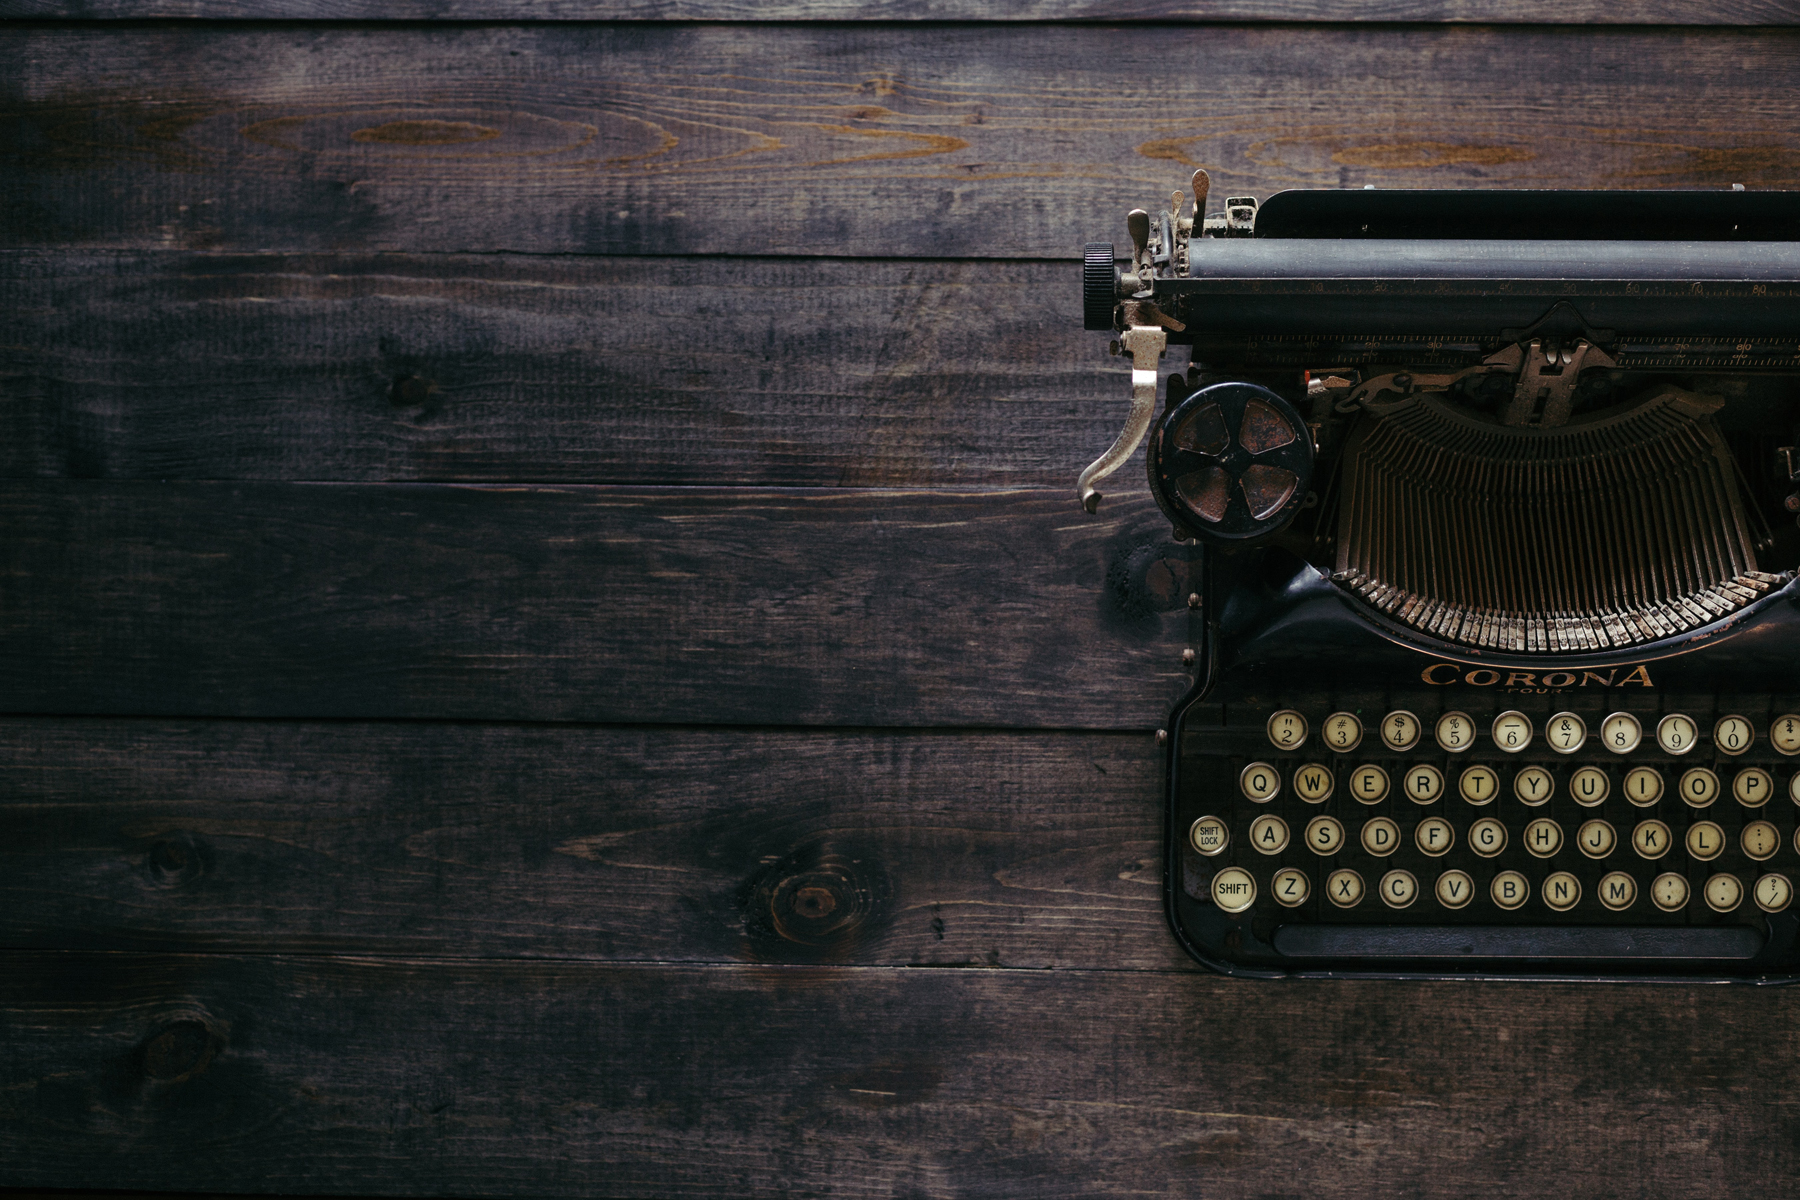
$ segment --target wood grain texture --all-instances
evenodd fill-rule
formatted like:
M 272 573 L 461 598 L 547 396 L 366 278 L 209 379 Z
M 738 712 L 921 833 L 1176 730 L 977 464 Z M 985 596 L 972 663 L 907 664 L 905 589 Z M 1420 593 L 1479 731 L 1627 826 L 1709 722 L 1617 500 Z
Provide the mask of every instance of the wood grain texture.
M 1129 363 L 1106 356 L 1107 335 L 1082 332 L 1077 265 L 1023 261 L 1002 267 L 1008 300 L 998 297 L 993 263 L 726 259 L 662 261 L 501 256 L 110 254 L 0 254 L 0 319 L 9 329 L 0 363 L 0 476 L 130 479 L 483 480 L 660 484 L 1072 488 L 1076 474 L 1115 437 L 1129 401 Z
M 1734 988 L 1295 982 L 1252 985 L 1203 976 L 1131 972 L 741 967 L 623 967 L 554 963 L 8 952 L 0 956 L 0 1016 L 8 1048 L 8 1087 L 0 1091 L 0 1156 L 14 1185 L 506 1196 L 1098 1197 L 1103 1196 L 1700 1196 L 1765 1194 L 1793 1177 L 1800 1154 L 1788 1083 L 1800 1044 L 1800 992 Z
M 1188 681 L 1178 658 L 1188 636 L 1189 551 L 1167 541 L 1170 529 L 1145 494 L 1117 496 L 1090 518 L 1068 491 L 983 493 L 413 485 L 49 483 L 0 484 L 0 711 L 137 715 L 390 718 L 903 726 L 948 725 L 1155 729 Z
M 1298 186 L 1785 187 L 1800 179 L 1800 108 L 1793 30 L 981 25 L 955 31 L 900 25 L 541 25 L 516 27 L 17 27 L 0 30 L 0 52 L 14 67 L 0 82 L 0 245 L 216 249 L 576 252 L 665 256 L 726 253 L 1072 259 L 1086 240 L 1123 237 L 1122 212 L 1168 195 L 1199 164 L 1212 171 L 1218 197 Z
M 0 946 L 550 957 L 657 961 L 1190 969 L 1164 924 L 1161 896 L 1161 759 L 1151 734 L 746 731 L 425 724 L 168 723 L 43 718 L 0 720 Z

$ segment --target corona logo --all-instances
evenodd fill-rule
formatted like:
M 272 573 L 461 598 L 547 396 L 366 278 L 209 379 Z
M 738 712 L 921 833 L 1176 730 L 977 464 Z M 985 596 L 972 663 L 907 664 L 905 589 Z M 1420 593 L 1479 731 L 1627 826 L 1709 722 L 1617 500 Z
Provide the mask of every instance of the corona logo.
M 1447 686 L 1458 683 L 1479 687 L 1498 686 L 1506 688 L 1561 689 L 1590 686 L 1611 687 L 1633 686 L 1654 687 L 1646 664 L 1636 664 L 1620 679 L 1619 674 L 1625 667 L 1612 667 L 1603 671 L 1585 670 L 1579 672 L 1566 670 L 1544 672 L 1530 671 L 1503 671 L 1482 667 L 1471 668 L 1448 662 L 1439 662 L 1426 667 L 1421 674 L 1422 681 L 1437 686 Z

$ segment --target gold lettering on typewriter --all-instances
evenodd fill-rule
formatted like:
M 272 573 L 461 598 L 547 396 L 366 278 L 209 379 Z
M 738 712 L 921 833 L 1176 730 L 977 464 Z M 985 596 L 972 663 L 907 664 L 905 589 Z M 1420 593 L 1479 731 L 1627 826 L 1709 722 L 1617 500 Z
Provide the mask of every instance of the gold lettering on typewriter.
M 1508 692 L 1531 692 L 1541 694 L 1590 687 L 1615 688 L 1628 686 L 1655 687 L 1646 663 L 1635 665 L 1620 679 L 1618 666 L 1604 671 L 1554 671 L 1546 673 L 1512 671 L 1504 674 L 1491 668 L 1469 666 L 1440 661 L 1425 667 L 1420 676 L 1422 681 L 1433 686 L 1450 686 L 1458 683 L 1478 687 L 1498 686 Z

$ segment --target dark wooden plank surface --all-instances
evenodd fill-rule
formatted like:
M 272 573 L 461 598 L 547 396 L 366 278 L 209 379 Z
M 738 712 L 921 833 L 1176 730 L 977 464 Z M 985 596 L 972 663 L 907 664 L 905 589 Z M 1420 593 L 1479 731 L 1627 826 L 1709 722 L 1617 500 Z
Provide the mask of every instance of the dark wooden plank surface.
M 1800 93 L 1794 88 L 1797 34 L 1787 30 L 982 25 L 956 31 L 901 25 L 568 25 L 342 28 L 301 24 L 283 27 L 0 28 L 0 53 L 13 67 L 0 82 L 0 245 L 214 249 L 489 251 L 1073 258 L 1085 240 L 1123 237 L 1123 211 L 1167 195 L 1200 163 L 1211 169 L 1219 197 L 1297 186 L 1784 187 L 1800 178 Z
M 1188 969 L 1161 912 L 1161 755 L 1151 734 L 784 731 L 382 724 L 183 723 L 32 718 L 0 720 L 0 945 L 17 947 L 544 956 L 616 960 Z
M 962 725 L 1155 729 L 1189 678 L 1178 657 L 1188 638 L 1189 558 L 1145 493 L 1117 495 L 1090 517 L 1067 490 L 982 493 L 419 485 L 13 481 L 0 485 L 0 711 L 104 714 L 919 726 Z
M 1789 1080 L 1800 1045 L 1800 991 L 1735 988 L 1296 982 L 1261 984 L 1148 972 L 742 967 L 615 967 L 553 962 L 87 954 L 0 953 L 0 1009 L 8 1027 L 9 1086 L 0 1090 L 0 1158 L 13 1185 L 460 1195 L 980 1197 L 1194 1196 L 1695 1196 L 1779 1194 L 1800 1163 Z
M 1021 261 L 999 269 L 1010 299 L 996 300 L 996 267 L 982 263 L 727 259 L 673 261 L 495 256 L 116 254 L 112 253 L 0 253 L 0 309 L 9 327 L 0 361 L 0 476 L 131 479 L 486 480 L 614 483 L 949 487 L 1031 486 L 1065 489 L 1116 434 L 1129 400 L 1129 363 L 1106 356 L 1107 335 L 1082 332 L 1077 265 Z

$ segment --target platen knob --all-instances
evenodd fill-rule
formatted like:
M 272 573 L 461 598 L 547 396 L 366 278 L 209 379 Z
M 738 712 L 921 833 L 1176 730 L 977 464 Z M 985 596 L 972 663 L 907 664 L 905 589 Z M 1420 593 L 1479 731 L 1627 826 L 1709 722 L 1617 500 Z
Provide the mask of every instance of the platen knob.
M 1085 248 L 1083 288 L 1084 328 L 1088 330 L 1109 330 L 1114 328 L 1113 316 L 1117 301 L 1118 279 L 1114 248 L 1111 243 L 1088 243 Z
M 1270 389 L 1246 382 L 1224 382 L 1201 389 L 1166 414 L 1152 432 L 1149 450 L 1150 477 L 1166 509 L 1202 541 L 1240 543 L 1276 533 L 1292 519 L 1304 502 L 1314 463 L 1311 435 L 1294 407 Z

